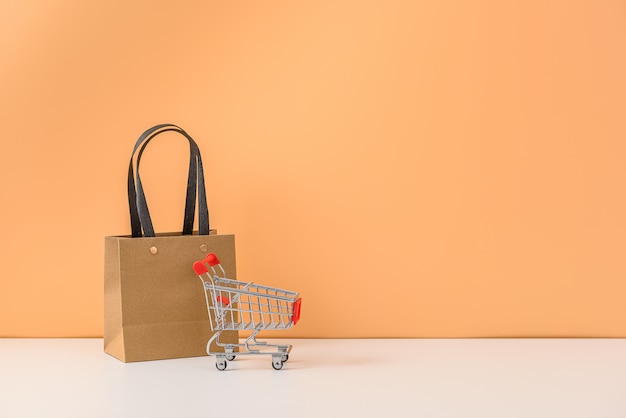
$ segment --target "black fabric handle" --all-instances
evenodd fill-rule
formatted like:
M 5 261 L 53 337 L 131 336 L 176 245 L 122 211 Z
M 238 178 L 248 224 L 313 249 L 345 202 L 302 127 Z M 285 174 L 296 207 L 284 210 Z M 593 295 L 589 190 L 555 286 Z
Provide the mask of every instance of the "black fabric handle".
M 128 194 L 132 233 L 132 237 L 154 237 L 155 233 L 146 200 L 139 172 L 139 167 L 142 155 L 146 147 L 153 138 L 164 132 L 173 131 L 182 134 L 188 141 L 190 145 L 190 158 L 185 209 L 185 217 L 183 223 L 183 235 L 192 235 L 196 203 L 196 190 L 198 199 L 198 223 L 200 235 L 208 235 L 210 230 L 205 184 L 202 161 L 199 149 L 195 141 L 180 127 L 170 124 L 161 124 L 146 130 L 139 138 L 134 146 L 129 165 L 128 178 Z M 138 150 L 136 162 L 136 170 L 133 169 L 133 159 Z
M 135 181 L 133 166 L 133 158 L 137 150 L 142 143 L 141 153 L 147 145 L 155 136 L 159 134 L 161 129 L 165 129 L 162 132 L 179 128 L 169 124 L 161 124 L 153 127 L 145 131 L 139 138 L 135 144 L 129 165 L 128 178 L 128 193 L 131 223 L 132 237 L 142 237 L 142 228 L 137 207 L 137 202 L 138 196 L 136 192 Z M 183 234 L 190 234 L 193 227 L 193 221 L 195 209 L 196 175 L 196 159 L 190 146 L 190 163 L 188 179 L 185 212 L 185 218 L 183 226 Z M 144 196 L 141 200 L 146 200 Z
M 154 232 L 141 181 L 139 171 L 139 167 L 142 155 L 147 145 L 156 135 L 169 131 L 173 131 L 181 133 L 180 129 L 168 127 L 152 134 L 148 137 L 142 145 L 137 156 L 136 165 L 137 194 L 135 199 L 138 209 L 139 222 L 146 236 L 154 236 Z M 195 209 L 196 197 L 197 173 L 197 157 L 198 149 L 195 143 L 190 142 L 190 160 L 185 209 L 185 216 L 183 224 L 183 234 L 187 235 L 192 233 Z

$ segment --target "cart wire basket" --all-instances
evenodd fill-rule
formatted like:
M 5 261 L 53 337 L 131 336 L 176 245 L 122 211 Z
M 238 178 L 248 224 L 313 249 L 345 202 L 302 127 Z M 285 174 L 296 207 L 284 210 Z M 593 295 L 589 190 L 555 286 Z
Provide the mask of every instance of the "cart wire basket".
M 207 355 L 216 355 L 216 368 L 225 371 L 228 361 L 234 361 L 236 356 L 249 355 L 271 355 L 273 369 L 280 370 L 287 361 L 293 345 L 276 345 L 256 340 L 257 334 L 263 330 L 287 330 L 297 323 L 300 317 L 301 299 L 297 292 L 227 278 L 225 272 L 216 255 L 211 253 L 205 259 L 194 262 L 193 269 L 202 281 L 211 328 L 215 332 L 207 344 Z M 232 344 L 220 343 L 219 338 L 222 331 L 252 331 L 244 343 Z M 210 346 L 214 340 L 224 351 L 211 351 Z

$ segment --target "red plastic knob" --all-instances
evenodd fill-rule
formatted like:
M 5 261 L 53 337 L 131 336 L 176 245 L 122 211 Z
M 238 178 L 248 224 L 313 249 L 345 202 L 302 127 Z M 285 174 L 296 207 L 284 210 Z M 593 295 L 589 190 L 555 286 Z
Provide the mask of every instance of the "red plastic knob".
M 220 264 L 220 262 L 216 255 L 212 253 L 211 253 L 207 255 L 205 260 L 210 266 L 214 266 Z
M 197 275 L 201 275 L 208 272 L 208 270 L 204 263 L 204 261 L 197 261 L 193 264 L 193 268 Z
M 230 300 L 228 297 L 224 296 L 219 296 L 219 294 L 216 298 L 217 302 L 219 302 L 223 304 L 221 305 L 227 306 L 230 304 Z

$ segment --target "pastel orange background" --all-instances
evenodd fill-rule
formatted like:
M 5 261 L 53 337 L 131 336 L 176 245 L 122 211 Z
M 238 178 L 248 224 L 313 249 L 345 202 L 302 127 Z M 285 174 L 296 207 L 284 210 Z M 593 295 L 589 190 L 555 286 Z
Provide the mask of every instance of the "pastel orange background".
M 142 131 L 157 123 L 178 123 L 199 142 L 206 165 L 212 226 L 222 233 L 236 233 L 239 278 L 300 291 L 304 300 L 302 321 L 283 337 L 626 336 L 626 4 L 622 1 L 235 1 L 34 1 L 0 3 L 0 115 L 2 122 L 0 165 L 0 336 L 101 336 L 103 323 L 103 236 L 130 233 L 124 178 L 133 143 Z M 142 173 L 156 229 L 163 232 L 181 229 L 188 150 L 181 137 L 161 137 L 146 152 Z

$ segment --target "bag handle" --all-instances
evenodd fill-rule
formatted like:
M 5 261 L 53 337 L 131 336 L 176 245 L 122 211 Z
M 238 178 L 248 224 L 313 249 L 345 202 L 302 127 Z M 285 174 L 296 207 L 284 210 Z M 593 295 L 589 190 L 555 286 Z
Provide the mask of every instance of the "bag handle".
M 196 200 L 196 189 L 198 193 L 198 222 L 200 235 L 209 235 L 209 223 L 203 167 L 199 148 L 194 140 L 181 128 L 172 124 L 159 124 L 145 131 L 139 138 L 134 146 L 129 165 L 128 178 L 128 194 L 132 233 L 132 237 L 141 237 L 143 232 L 143 236 L 154 238 L 155 234 L 139 172 L 139 167 L 142 155 L 146 147 L 153 138 L 164 132 L 173 131 L 185 136 L 190 145 L 190 158 L 185 209 L 182 235 L 192 235 L 195 212 Z M 133 159 L 138 150 L 136 162 L 136 170 L 133 169 Z
M 139 172 L 139 166 L 143 152 L 148 143 L 156 136 L 164 132 L 173 131 L 180 133 L 187 138 L 190 144 L 190 161 L 185 212 L 185 217 L 183 225 L 183 234 L 189 236 L 192 232 L 195 212 L 196 186 L 198 190 L 198 198 L 199 234 L 208 235 L 209 231 L 208 212 L 202 163 L 198 146 L 192 138 L 180 127 L 170 124 L 162 124 L 149 129 L 141 135 L 134 147 L 129 166 L 128 188 L 129 196 L 129 204 L 131 215 L 131 226 L 134 237 L 141 237 L 143 228 L 143 236 L 154 238 L 155 234 L 148 208 Z M 133 158 L 138 149 L 136 175 L 136 188 L 135 185 L 135 177 L 133 171 Z

